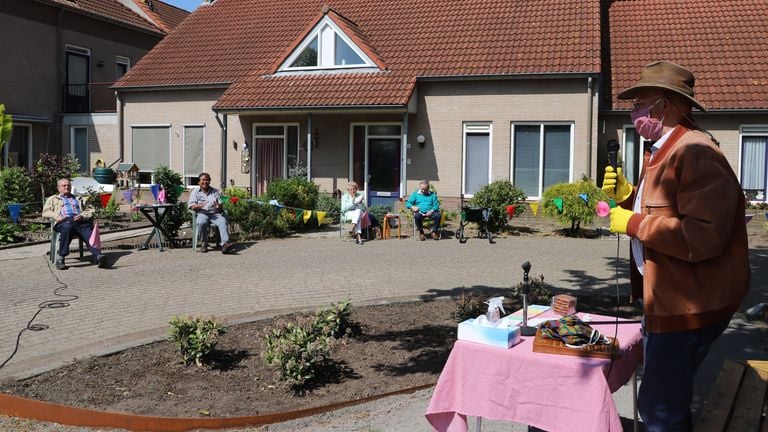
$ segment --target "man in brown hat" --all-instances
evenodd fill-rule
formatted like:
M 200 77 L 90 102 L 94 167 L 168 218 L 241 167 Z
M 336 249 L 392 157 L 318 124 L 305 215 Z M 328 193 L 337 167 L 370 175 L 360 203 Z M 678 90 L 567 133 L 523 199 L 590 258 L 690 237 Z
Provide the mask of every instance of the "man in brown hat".
M 666 61 L 657 61 L 644 66 L 639 83 L 619 93 L 618 98 L 633 101 L 632 120 L 639 134 L 654 143 L 646 153 L 638 186 L 631 185 L 622 174 L 621 168 L 606 167 L 603 190 L 621 205 L 610 210 L 610 229 L 631 236 L 631 277 L 633 297 L 643 299 L 644 371 L 638 398 L 638 406 L 647 431 L 691 431 L 690 409 L 694 375 L 713 342 L 726 328 L 749 288 L 750 272 L 744 212 L 745 198 L 739 182 L 713 137 L 696 126 L 691 118 L 692 106 L 706 112 L 706 108 L 694 98 L 694 75 L 682 66 Z

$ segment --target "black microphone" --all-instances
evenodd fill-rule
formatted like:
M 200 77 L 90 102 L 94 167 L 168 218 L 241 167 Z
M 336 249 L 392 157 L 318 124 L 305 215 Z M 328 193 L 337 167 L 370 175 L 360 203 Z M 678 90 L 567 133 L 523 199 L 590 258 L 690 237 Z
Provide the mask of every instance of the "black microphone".
M 618 153 L 620 146 L 617 140 L 611 138 L 606 144 L 609 159 L 609 163 L 613 168 L 615 172 L 617 165 L 617 161 Z

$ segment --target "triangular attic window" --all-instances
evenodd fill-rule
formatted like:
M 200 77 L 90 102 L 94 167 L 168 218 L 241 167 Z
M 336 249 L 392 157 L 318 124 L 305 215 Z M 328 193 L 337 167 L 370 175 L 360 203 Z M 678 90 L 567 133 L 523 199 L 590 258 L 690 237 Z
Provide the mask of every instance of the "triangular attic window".
M 310 31 L 304 39 L 288 57 L 278 69 L 280 71 L 327 69 L 359 68 L 376 67 L 374 62 L 330 19 L 326 16 Z

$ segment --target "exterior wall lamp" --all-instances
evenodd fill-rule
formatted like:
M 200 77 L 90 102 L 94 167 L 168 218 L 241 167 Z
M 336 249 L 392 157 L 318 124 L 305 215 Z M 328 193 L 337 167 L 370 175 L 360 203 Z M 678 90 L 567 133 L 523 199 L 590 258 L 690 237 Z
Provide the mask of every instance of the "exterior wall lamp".
M 425 144 L 426 140 L 425 136 L 421 134 L 419 134 L 416 138 L 417 143 L 420 148 L 425 148 Z

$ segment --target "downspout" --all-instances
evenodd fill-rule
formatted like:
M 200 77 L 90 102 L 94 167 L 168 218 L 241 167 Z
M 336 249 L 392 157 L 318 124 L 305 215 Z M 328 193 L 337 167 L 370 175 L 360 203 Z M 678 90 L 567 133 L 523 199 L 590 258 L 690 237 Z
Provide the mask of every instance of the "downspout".
M 221 175 L 220 173 L 221 179 L 220 188 L 222 191 L 226 188 L 227 170 L 227 126 L 228 116 L 225 114 L 223 114 L 221 119 L 218 112 L 214 111 L 216 120 L 219 125 L 221 129 Z
M 124 161 L 124 148 L 125 150 L 124 142 L 125 138 L 124 127 L 124 101 L 122 95 L 118 92 L 116 92 L 116 97 L 118 102 L 119 110 L 119 161 L 122 162 Z
M 311 177 L 312 157 L 312 149 L 313 145 L 312 140 L 312 113 L 308 113 L 307 118 L 307 181 L 311 182 L 312 176 Z
M 586 153 L 587 157 L 587 162 L 586 169 L 588 177 L 593 178 L 591 169 L 592 165 L 592 149 L 593 145 L 592 138 L 593 104 L 593 86 L 592 84 L 593 78 L 588 76 L 587 81 L 588 104 L 587 119 L 587 149 Z
M 407 161 L 408 153 L 407 155 L 409 127 L 408 116 L 408 111 L 406 107 L 406 111 L 403 114 L 403 125 L 402 136 L 401 149 L 400 172 L 401 172 L 400 179 L 400 187 L 399 198 L 402 198 L 406 192 L 406 187 L 407 177 L 406 173 Z

